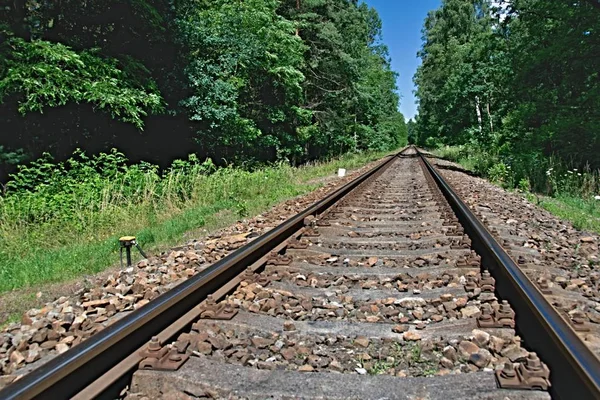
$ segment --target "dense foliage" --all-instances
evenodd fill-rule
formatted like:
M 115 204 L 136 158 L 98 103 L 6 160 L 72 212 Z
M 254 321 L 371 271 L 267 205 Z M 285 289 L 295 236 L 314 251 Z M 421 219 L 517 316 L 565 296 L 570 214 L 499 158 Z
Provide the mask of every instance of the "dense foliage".
M 296 24 L 298 34 L 308 48 L 305 54 L 305 60 L 302 71 L 306 78 L 303 85 L 305 96 L 304 109 L 310 111 L 312 118 L 311 122 L 301 127 L 299 131 L 306 139 L 305 146 L 311 155 L 339 154 L 351 149 L 374 149 L 381 150 L 396 147 L 406 139 L 406 129 L 402 115 L 397 110 L 399 100 L 395 90 L 395 73 L 391 71 L 387 49 L 381 42 L 381 21 L 376 11 L 355 0 L 284 0 L 279 11 Z
M 549 177 L 558 170 L 566 174 L 566 164 L 571 168 L 600 168 L 600 112 L 597 106 L 600 100 L 600 4 L 595 0 L 558 1 L 550 0 L 444 0 L 441 7 L 428 15 L 423 30 L 423 47 L 419 54 L 423 62 L 415 77 L 419 107 L 416 142 L 429 145 L 466 145 L 469 151 L 483 154 L 480 160 L 484 171 L 508 170 L 515 184 L 524 179 L 531 179 L 538 190 L 552 188 Z
M 286 161 L 250 171 L 232 166 L 218 168 L 209 160 L 202 162 L 194 155 L 175 161 L 161 171 L 158 165 L 144 162 L 131 164 L 124 154 L 114 150 L 92 156 L 78 150 L 73 156 L 60 163 L 48 154 L 22 168 L 7 185 L 5 194 L 0 197 L 0 293 L 25 286 L 66 279 L 71 280 L 80 275 L 94 273 L 118 262 L 118 237 L 134 234 L 148 253 L 157 254 L 157 250 L 188 240 L 198 230 L 222 228 L 241 218 L 267 211 L 272 205 L 315 189 L 320 178 L 334 174 L 340 167 L 355 168 L 382 157 L 383 153 L 371 152 L 345 155 L 337 159 L 293 168 Z
M 12 38 L 4 43 L 6 56 L 0 65 L 0 101 L 6 97 L 14 96 L 17 100 L 19 112 L 24 115 L 30 112 L 41 112 L 47 107 L 59 107 L 71 102 L 77 103 L 84 102 L 91 103 L 95 108 L 108 110 L 112 116 L 134 124 L 141 129 L 143 123 L 142 118 L 149 112 L 156 112 L 160 110 L 161 100 L 154 87 L 136 87 L 135 83 L 123 78 L 124 72 L 117 68 L 115 60 L 101 58 L 91 51 L 76 52 L 63 44 L 44 41 L 25 42 L 22 38 Z
M 304 77 L 302 71 L 304 47 L 302 40 L 294 34 L 294 24 L 276 13 L 277 1 L 252 0 L 238 3 L 223 0 L 206 2 L 201 8 L 195 1 L 180 11 L 178 25 L 188 58 L 185 74 L 191 93 L 182 102 L 191 120 L 200 122 L 198 128 L 199 140 L 217 148 L 221 147 L 227 157 L 258 155 L 269 158 L 274 156 L 265 152 L 276 151 L 279 156 L 301 152 L 298 148 L 304 138 L 297 136 L 296 129 L 310 120 L 310 113 L 301 108 L 303 99 L 302 84 Z
M 59 159 L 67 159 L 75 148 L 96 152 L 118 146 L 134 159 L 146 158 L 167 165 L 174 158 L 191 152 L 230 162 L 290 160 L 295 163 L 354 150 L 389 149 L 402 143 L 407 133 L 403 118 L 398 111 L 399 98 L 386 47 L 381 42 L 381 22 L 375 10 L 355 0 L 250 0 L 246 1 L 202 0 L 173 2 L 169 0 L 23 1 L 7 2 L 0 12 L 0 112 L 5 128 L 0 139 L 0 164 L 11 162 L 38 157 L 46 150 Z
M 164 138 L 165 124 L 157 123 L 167 118 L 151 115 L 171 113 L 171 107 L 181 90 L 176 84 L 175 50 L 169 22 L 172 17 L 169 0 L 133 1 L 105 0 L 87 2 L 64 0 L 59 2 L 47 0 L 33 1 L 3 2 L 0 12 L 0 118 L 3 124 L 0 136 L 0 181 L 5 181 L 7 173 L 16 170 L 10 167 L 15 162 L 35 159 L 46 151 L 61 159 L 67 159 L 77 147 L 96 152 L 119 146 L 133 158 L 141 158 L 156 153 L 157 143 Z M 180 127 L 173 127 L 173 135 L 185 148 L 184 135 L 179 133 Z M 189 146 L 182 153 L 189 153 Z

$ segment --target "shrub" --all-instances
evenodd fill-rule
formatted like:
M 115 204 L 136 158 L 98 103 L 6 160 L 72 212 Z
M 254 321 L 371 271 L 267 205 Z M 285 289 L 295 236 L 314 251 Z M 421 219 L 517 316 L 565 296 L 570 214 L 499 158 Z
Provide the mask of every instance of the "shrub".
M 499 153 L 494 153 L 472 144 L 459 146 L 445 146 L 434 150 L 435 154 L 444 158 L 458 163 L 478 174 L 506 188 L 517 188 L 525 192 L 534 192 L 557 197 L 561 196 L 580 197 L 586 199 L 591 199 L 600 194 L 600 171 L 592 171 L 589 166 L 579 167 L 573 164 L 569 165 L 564 161 L 555 157 L 548 157 L 536 152 L 515 152 L 508 149 L 502 149 Z
M 499 162 L 488 169 L 487 175 L 492 182 L 499 184 L 506 187 L 510 186 L 512 182 L 512 174 L 510 170 L 510 166 L 505 165 L 504 162 Z
M 315 185 L 304 183 L 313 178 L 333 174 L 339 167 L 352 168 L 382 156 L 382 153 L 366 153 L 348 156 L 318 165 L 293 168 L 284 163 L 258 168 L 252 171 L 231 167 L 217 169 L 211 160 L 201 161 L 193 154 L 184 160 L 176 160 L 164 171 L 149 163 L 130 164 L 122 153 L 114 149 L 108 153 L 90 156 L 78 150 L 65 162 L 57 163 L 48 155 L 21 167 L 0 197 L 0 292 L 28 285 L 73 278 L 81 274 L 97 272 L 117 262 L 118 236 L 135 234 L 144 247 L 151 245 L 165 246 L 181 242 L 184 234 L 209 224 L 213 226 L 224 226 L 238 219 L 261 212 L 273 204 L 311 190 Z

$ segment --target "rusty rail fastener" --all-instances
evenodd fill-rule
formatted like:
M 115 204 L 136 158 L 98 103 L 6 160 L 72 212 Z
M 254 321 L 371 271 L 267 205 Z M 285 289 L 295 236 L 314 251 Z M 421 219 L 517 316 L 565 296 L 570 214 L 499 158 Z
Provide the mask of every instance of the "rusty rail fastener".
M 318 231 L 318 221 L 316 217 L 312 215 L 308 216 L 304 218 L 304 223 L 305 229 L 303 233 L 303 236 L 308 237 L 317 237 L 321 235 Z
M 543 294 L 552 294 L 552 290 L 550 289 L 548 279 L 545 277 L 540 277 L 537 281 L 537 285 L 540 290 Z
M 479 280 L 477 276 L 471 275 L 467 275 L 466 280 L 465 286 L 465 291 L 470 292 L 475 291 L 475 289 L 479 288 Z M 465 263 L 466 265 L 466 260 Z
M 177 348 L 171 349 L 161 346 L 158 337 L 152 337 L 145 350 L 140 352 L 140 356 L 144 357 L 139 364 L 139 368 L 145 370 L 153 370 L 172 371 L 176 370 L 188 360 L 189 356 L 186 354 L 179 354 Z
M 291 256 L 285 255 L 280 254 L 275 252 L 271 252 L 267 261 L 267 265 L 290 265 L 292 261 L 293 261 Z
M 509 327 L 514 329 L 515 323 L 514 316 L 515 318 L 515 313 L 512 309 L 507 300 L 502 300 L 502 302 L 499 306 L 495 313 L 495 318 L 497 322 L 501 324 L 505 327 Z
M 493 311 L 493 315 L 491 309 L 487 307 L 482 307 L 482 314 L 477 319 L 477 323 L 480 328 L 510 328 L 514 329 L 515 325 L 515 319 L 514 321 L 515 314 L 514 312 L 506 300 L 503 300 L 497 309 Z
M 482 276 L 479 283 L 481 288 L 482 292 L 492 292 L 492 294 L 495 290 L 495 279 L 491 276 L 490 272 L 486 270 L 487 271 L 483 271 Z
M 328 221 L 330 220 L 325 219 L 325 215 L 320 215 L 317 219 L 317 227 L 330 227 L 331 225 L 332 224 Z
M 201 319 L 229 320 L 231 320 L 238 312 L 238 310 L 230 305 L 228 302 L 224 302 L 217 304 L 212 295 L 208 295 L 204 303 L 199 306 Z
M 519 363 L 516 369 L 513 364 L 509 362 L 505 363 L 504 368 L 495 372 L 496 379 L 499 387 L 505 389 L 516 389 L 539 390 L 546 391 L 551 385 L 549 378 L 550 372 L 547 366 L 538 358 L 537 354 L 532 352 L 528 356 L 524 363 Z
M 307 240 L 303 239 L 297 240 L 299 239 L 291 239 L 288 243 L 287 247 L 290 249 L 306 249 L 309 247 L 309 243 Z
M 255 273 L 249 266 L 244 272 L 243 277 L 242 275 L 242 280 L 248 283 L 248 284 L 257 283 L 262 286 L 267 286 L 270 281 L 269 277 L 267 277 L 261 274 Z
M 590 331 L 590 327 L 586 323 L 586 317 L 584 312 L 580 311 L 575 311 L 571 317 L 570 318 L 571 324 L 574 330 L 578 332 L 586 332 Z

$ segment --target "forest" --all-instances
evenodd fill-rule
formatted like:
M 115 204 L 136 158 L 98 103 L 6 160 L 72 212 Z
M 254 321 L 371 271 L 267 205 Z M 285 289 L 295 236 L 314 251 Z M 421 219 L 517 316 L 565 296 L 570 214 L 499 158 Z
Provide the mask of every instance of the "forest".
M 464 161 L 477 171 L 504 185 L 554 195 L 568 194 L 592 198 L 600 192 L 598 173 L 600 166 L 600 7 L 598 0 L 443 0 L 441 7 L 429 13 L 422 30 L 423 44 L 419 53 L 422 63 L 413 79 L 417 87 L 418 117 L 408 125 L 410 141 L 426 146 L 441 149 L 443 153 Z
M 90 2 L 70 0 L 4 0 L 0 12 L 0 117 L 3 125 L 0 137 L 0 181 L 5 181 L 17 164 L 33 161 L 48 153 L 56 162 L 68 159 L 77 148 L 93 155 L 116 147 L 132 161 L 146 160 L 166 168 L 173 160 L 193 153 L 202 159 L 210 157 L 217 163 L 248 165 L 285 160 L 295 164 L 361 150 L 384 150 L 398 147 L 407 134 L 404 119 L 398 110 L 399 99 L 387 49 L 381 39 L 381 21 L 376 11 L 358 0 L 254 0 L 236 1 L 214 0 L 101 0 Z
M 60 0 L 3 0 L 0 5 L 0 267 L 0 292 L 97 273 L 118 262 L 120 236 L 135 235 L 149 255 L 179 244 L 203 229 L 216 229 L 261 212 L 278 203 L 316 189 L 318 180 L 342 168 L 356 168 L 406 144 L 407 129 L 403 115 L 398 111 L 400 98 L 387 47 L 383 44 L 381 19 L 376 11 L 359 0 Z

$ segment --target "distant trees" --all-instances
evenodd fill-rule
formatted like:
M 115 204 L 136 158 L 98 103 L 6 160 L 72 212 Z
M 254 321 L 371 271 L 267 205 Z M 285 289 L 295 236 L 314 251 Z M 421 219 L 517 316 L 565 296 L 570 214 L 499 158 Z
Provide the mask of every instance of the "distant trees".
M 418 134 L 416 126 L 416 122 L 412 119 L 411 119 L 406 123 L 407 129 L 407 135 L 408 143 L 411 144 L 417 144 L 418 140 Z
M 0 137 L 0 160 L 15 160 L 14 155 L 35 157 L 47 149 L 63 159 L 77 147 L 95 151 L 116 145 L 140 157 L 148 156 L 156 161 L 170 161 L 171 156 L 192 151 L 232 161 L 267 161 L 286 159 L 296 162 L 363 149 L 390 149 L 406 141 L 406 126 L 398 108 L 399 100 L 387 50 L 381 41 L 381 22 L 376 11 L 355 0 L 251 0 L 245 1 L 205 0 L 172 2 L 167 0 L 100 0 L 92 2 L 43 0 L 36 2 L 12 1 L 0 13 L 0 114 L 6 127 Z
M 419 54 L 423 62 L 415 77 L 419 102 L 418 143 L 470 144 L 519 157 L 555 154 L 566 160 L 582 163 L 588 162 L 594 167 L 600 167 L 600 111 L 597 105 L 600 100 L 600 12 L 597 1 L 508 0 L 493 2 L 486 0 L 444 0 L 440 8 L 430 13 L 423 28 L 423 47 Z
M 302 127 L 301 131 L 305 135 L 308 153 L 311 157 L 340 153 L 356 149 L 384 149 L 396 147 L 406 139 L 404 119 L 398 111 L 399 98 L 396 92 L 395 73 L 391 71 L 388 51 L 381 38 L 381 21 L 376 11 L 355 0 L 286 0 L 281 2 L 279 12 L 298 25 L 298 34 L 307 47 L 302 70 L 306 78 L 303 84 L 305 99 L 304 108 L 312 114 L 311 123 Z

